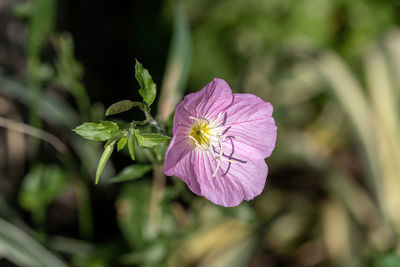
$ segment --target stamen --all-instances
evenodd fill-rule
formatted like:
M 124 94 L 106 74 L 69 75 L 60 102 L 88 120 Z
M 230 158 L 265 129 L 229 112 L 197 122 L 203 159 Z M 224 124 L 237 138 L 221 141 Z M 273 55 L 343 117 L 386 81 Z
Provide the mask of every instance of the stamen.
M 189 135 L 189 139 L 190 138 L 194 141 L 196 145 L 200 146 L 200 144 L 198 142 L 193 136 Z
M 235 160 L 224 158 L 226 157 L 222 157 L 221 160 L 223 160 L 227 162 L 234 163 L 234 164 L 237 163 L 243 163 L 240 161 Z
M 218 161 L 217 166 L 213 174 L 212 175 L 213 179 L 217 173 L 218 170 L 220 166 L 221 161 Z
M 213 159 L 217 161 L 216 167 L 212 175 L 213 178 L 217 175 L 218 171 L 221 167 L 221 162 L 223 161 L 234 164 L 239 163 L 245 163 L 245 161 L 235 159 L 230 156 L 224 154 L 223 142 L 229 138 L 229 139 L 233 136 L 227 136 L 226 134 L 230 127 L 224 126 L 226 119 L 226 113 L 219 112 L 216 119 L 197 118 L 189 115 L 190 120 L 194 120 L 194 124 L 191 127 L 188 133 L 189 138 L 195 148 L 199 148 L 203 151 L 207 152 L 211 152 Z M 232 154 L 234 151 L 232 146 Z M 217 142 L 218 146 L 215 146 Z M 230 165 L 228 165 L 228 171 Z M 216 150 L 219 148 L 219 151 Z

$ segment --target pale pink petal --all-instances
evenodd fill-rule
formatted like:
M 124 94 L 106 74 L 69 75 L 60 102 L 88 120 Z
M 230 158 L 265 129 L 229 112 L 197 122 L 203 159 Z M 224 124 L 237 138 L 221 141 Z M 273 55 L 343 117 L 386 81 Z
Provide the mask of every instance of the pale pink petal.
M 248 161 L 245 163 L 232 163 L 230 164 L 225 162 L 222 166 L 221 173 L 225 170 L 226 174 L 222 178 L 234 181 L 240 185 L 243 191 L 244 195 L 244 200 L 248 201 L 261 194 L 264 188 L 268 172 L 268 167 L 264 159 L 257 159 L 243 158 Z
M 190 179 L 188 178 L 193 176 L 195 172 L 193 163 L 192 154 L 194 151 L 193 147 L 188 143 L 187 130 L 183 127 L 178 127 L 176 132 L 173 137 L 167 150 L 163 167 L 165 174 L 169 176 L 176 176 L 182 179 L 190 188 L 194 193 L 200 194 L 200 188 L 196 180 Z
M 201 195 L 200 190 L 200 186 L 196 177 L 196 166 L 193 164 L 195 151 L 192 148 L 188 147 L 185 150 L 184 155 L 181 159 L 174 164 L 173 167 L 164 165 L 164 173 L 169 176 L 175 176 L 179 178 L 185 182 L 193 193 Z
M 196 166 L 198 166 L 196 169 L 197 179 L 200 185 L 201 191 L 200 195 L 205 197 L 213 203 L 227 207 L 231 207 L 239 205 L 243 201 L 244 195 L 239 185 L 233 182 L 226 179 L 220 179 L 220 177 L 212 177 L 214 170 L 216 169 L 217 163 L 208 152 L 198 152 L 195 157 L 196 161 Z
M 193 111 L 191 112 L 185 108 L 187 108 L 188 107 L 184 107 L 188 105 L 187 95 L 176 107 L 174 118 L 173 127 L 173 134 L 175 135 L 176 132 L 178 127 L 182 127 L 189 128 L 193 122 L 193 120 L 189 117 L 193 115 Z M 190 104 L 188 108 L 192 108 L 190 106 Z
M 233 207 L 238 205 L 244 200 L 250 200 L 261 193 L 264 187 L 268 171 L 268 168 L 264 160 L 253 160 L 242 158 L 248 161 L 244 163 L 231 163 L 222 161 L 216 176 L 212 177 L 214 172 L 217 167 L 217 162 L 210 153 L 204 152 L 199 153 L 195 154 L 195 164 L 199 168 L 195 168 L 197 175 L 197 179 L 201 189 L 201 195 L 205 197 L 215 204 L 227 207 Z
M 277 134 L 277 128 L 274 120 L 272 116 L 273 109 L 271 104 L 252 94 L 234 94 L 234 100 L 232 105 L 226 109 L 226 119 L 225 126 L 227 126 L 226 135 L 234 137 L 233 139 L 235 154 L 245 154 L 252 158 L 261 158 L 263 159 L 270 156 L 275 146 Z
M 190 125 L 193 121 L 188 117 L 190 116 L 198 118 L 207 118 L 207 119 L 215 117 L 216 118 L 218 114 L 222 109 L 227 107 L 232 104 L 233 96 L 232 91 L 229 86 L 225 81 L 221 79 L 215 78 L 201 90 L 199 91 L 185 96 L 183 100 L 178 104 L 176 108 L 173 126 L 173 132 L 175 133 L 177 125 Z

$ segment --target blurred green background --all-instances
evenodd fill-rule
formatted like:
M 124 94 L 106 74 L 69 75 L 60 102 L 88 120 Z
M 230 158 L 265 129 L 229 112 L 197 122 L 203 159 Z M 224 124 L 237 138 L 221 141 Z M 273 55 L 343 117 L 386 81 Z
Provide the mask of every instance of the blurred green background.
M 380 266 L 385 267 L 400 266 L 400 2 L 396 0 L 246 0 L 152 1 L 0 0 L 0 266 L 268 266 Z M 92 182 L 103 144 L 84 140 L 70 130 L 83 122 L 102 120 L 108 105 L 123 99 L 139 100 L 134 73 L 135 58 L 142 62 L 158 85 L 157 107 L 151 111 L 168 129 L 175 104 L 187 93 L 199 90 L 215 77 L 224 78 L 236 92 L 253 93 L 272 103 L 278 130 L 276 149 L 267 161 L 270 172 L 262 195 L 235 208 L 219 207 L 193 194 L 180 179 L 163 176 L 158 151 L 137 148 L 137 160 L 132 162 L 127 151 L 114 153 L 103 174 L 102 183 L 96 187 Z M 115 119 L 126 122 L 142 116 L 140 112 L 132 111 Z M 123 183 L 106 183 L 113 177 L 131 181 Z

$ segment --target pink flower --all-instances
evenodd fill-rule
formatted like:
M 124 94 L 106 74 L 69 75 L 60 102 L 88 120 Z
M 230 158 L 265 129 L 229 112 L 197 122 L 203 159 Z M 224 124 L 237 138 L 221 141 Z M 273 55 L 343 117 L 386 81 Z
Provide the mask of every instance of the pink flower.
M 164 166 L 164 173 L 169 176 L 176 176 L 183 180 L 194 193 L 205 197 L 213 203 L 227 207 L 237 206 L 244 200 L 250 200 L 259 195 L 263 190 L 268 172 L 268 168 L 264 159 L 270 156 L 275 146 L 277 128 L 272 115 L 273 109 L 271 104 L 252 94 L 233 94 L 228 84 L 223 79 L 215 79 L 200 91 L 188 95 L 177 105 L 173 125 L 173 137 L 167 151 Z

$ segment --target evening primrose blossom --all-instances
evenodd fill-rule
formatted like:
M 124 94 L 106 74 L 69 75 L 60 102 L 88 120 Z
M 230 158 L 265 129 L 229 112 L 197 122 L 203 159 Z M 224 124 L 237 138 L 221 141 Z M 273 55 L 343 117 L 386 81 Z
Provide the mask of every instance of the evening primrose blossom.
M 229 86 L 224 80 L 216 78 L 200 91 L 188 95 L 177 105 L 173 125 L 173 137 L 167 151 L 164 164 L 164 173 L 169 176 L 176 176 L 183 180 L 194 193 L 205 197 L 213 203 L 227 207 L 237 206 L 244 200 L 250 200 L 259 195 L 263 190 L 268 172 L 268 168 L 264 159 L 270 156 L 275 146 L 277 128 L 272 115 L 273 109 L 271 104 L 252 94 L 233 94 Z

